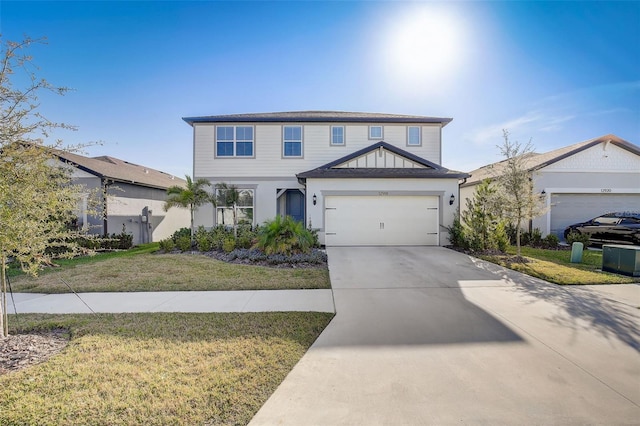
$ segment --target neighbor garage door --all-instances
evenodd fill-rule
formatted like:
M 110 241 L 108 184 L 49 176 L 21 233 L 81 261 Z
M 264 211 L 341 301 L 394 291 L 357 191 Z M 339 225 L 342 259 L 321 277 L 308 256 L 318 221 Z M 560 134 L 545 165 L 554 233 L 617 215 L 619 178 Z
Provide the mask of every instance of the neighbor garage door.
M 326 196 L 325 201 L 325 245 L 330 246 L 394 245 L 438 245 L 439 241 L 438 231 L 439 227 L 438 197 L 430 196 Z
M 551 232 L 562 239 L 564 230 L 569 225 L 576 223 L 583 222 L 603 214 L 611 212 L 620 212 L 629 211 L 640 212 L 640 194 L 552 194 L 551 199 L 551 208 L 550 212 Z

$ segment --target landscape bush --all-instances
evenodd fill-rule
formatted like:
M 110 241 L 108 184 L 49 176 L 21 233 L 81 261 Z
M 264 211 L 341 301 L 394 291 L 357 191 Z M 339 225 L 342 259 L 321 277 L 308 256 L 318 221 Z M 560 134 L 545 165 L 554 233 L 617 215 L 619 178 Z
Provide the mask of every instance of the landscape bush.
M 543 248 L 552 249 L 557 249 L 559 245 L 559 239 L 556 235 L 552 234 L 548 234 L 543 240 L 542 242 L 542 246 Z
M 568 244 L 571 245 L 575 242 L 579 242 L 583 243 L 584 247 L 587 247 L 589 245 L 590 241 L 589 235 L 578 232 L 573 231 L 568 234 L 566 239 Z
M 171 238 L 160 241 L 160 249 L 166 253 L 177 249 L 183 252 L 195 249 L 203 253 L 217 252 L 217 257 L 227 261 L 242 260 L 272 265 L 291 264 L 321 264 L 326 263 L 326 253 L 314 249 L 319 247 L 317 231 L 310 228 L 305 229 L 302 223 L 297 222 L 289 217 L 283 218 L 279 216 L 272 221 L 267 221 L 264 226 L 253 226 L 245 224 L 241 224 L 236 227 L 235 236 L 233 227 L 218 225 L 208 230 L 202 226 L 198 227 L 194 233 L 194 243 L 190 242 L 190 228 L 183 228 L 175 232 Z M 264 243 L 261 247 L 260 241 Z
M 183 252 L 190 251 L 192 248 L 192 244 L 190 235 L 186 236 L 181 236 L 177 239 L 176 244 L 177 248 L 181 251 Z
M 289 216 L 284 217 L 276 216 L 273 220 L 265 222 L 263 227 L 260 228 L 257 241 L 254 247 L 259 248 L 267 254 L 281 254 L 288 255 L 300 253 L 307 253 L 313 248 L 314 242 L 314 238 L 311 232 L 304 227 L 302 223 L 295 220 Z

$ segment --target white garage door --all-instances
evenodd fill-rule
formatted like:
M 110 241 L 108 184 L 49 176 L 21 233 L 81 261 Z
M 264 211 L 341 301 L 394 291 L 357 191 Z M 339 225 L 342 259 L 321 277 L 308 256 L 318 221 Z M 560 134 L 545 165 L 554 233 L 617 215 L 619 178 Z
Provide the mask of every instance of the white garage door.
M 572 224 L 586 221 L 603 214 L 611 212 L 640 212 L 640 194 L 552 194 L 551 199 L 550 221 L 552 233 L 563 239 L 563 233 L 565 228 Z
M 439 245 L 439 231 L 438 197 L 430 196 L 326 196 L 325 201 L 325 245 L 330 246 L 396 245 Z

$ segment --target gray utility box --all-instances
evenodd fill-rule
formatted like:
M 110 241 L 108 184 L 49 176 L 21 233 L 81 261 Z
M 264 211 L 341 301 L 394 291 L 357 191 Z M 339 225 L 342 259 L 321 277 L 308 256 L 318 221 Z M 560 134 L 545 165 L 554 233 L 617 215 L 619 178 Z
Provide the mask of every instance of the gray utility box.
M 640 276 L 640 246 L 610 245 L 603 245 L 602 270 L 605 271 L 629 275 L 635 277 Z

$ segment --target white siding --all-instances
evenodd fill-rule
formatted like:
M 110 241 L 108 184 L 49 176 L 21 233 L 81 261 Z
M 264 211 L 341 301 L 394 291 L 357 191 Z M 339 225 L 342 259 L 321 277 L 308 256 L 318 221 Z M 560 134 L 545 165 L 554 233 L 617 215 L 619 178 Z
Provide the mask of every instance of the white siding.
M 543 169 L 547 172 L 575 172 L 577 171 L 589 173 L 607 173 L 634 172 L 640 175 L 640 156 L 639 156 L 610 143 L 601 143 L 550 165 Z
M 255 124 L 254 158 L 215 158 L 215 126 L 211 124 L 194 124 L 194 177 L 217 177 L 227 179 L 235 177 L 287 177 L 315 168 L 378 142 L 368 139 L 368 124 L 329 123 L 303 124 L 303 158 L 282 158 L 282 123 Z M 384 125 L 384 141 L 432 162 L 440 164 L 440 125 L 422 125 L 422 146 L 406 146 L 407 125 Z M 343 125 L 345 129 L 345 146 L 330 146 L 330 129 L 332 125 Z M 237 125 L 237 123 L 219 123 L 223 125 Z

